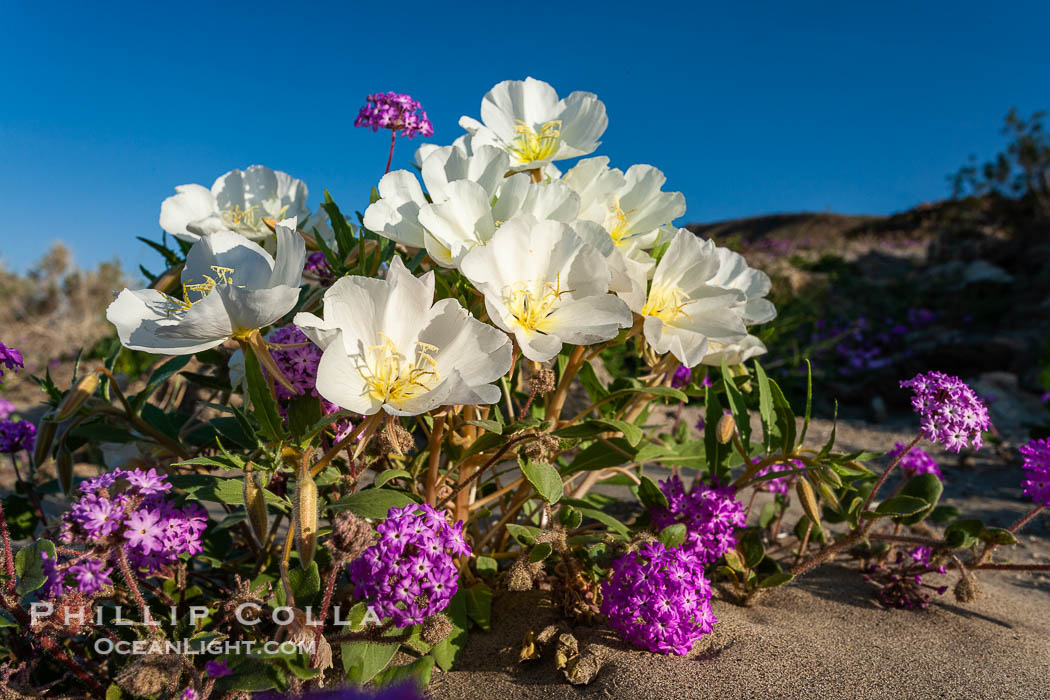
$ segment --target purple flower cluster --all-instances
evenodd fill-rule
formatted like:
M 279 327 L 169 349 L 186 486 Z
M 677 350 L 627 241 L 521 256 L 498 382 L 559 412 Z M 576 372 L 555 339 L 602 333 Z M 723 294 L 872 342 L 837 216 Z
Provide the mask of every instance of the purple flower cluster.
M 680 548 L 668 549 L 659 541 L 645 544 L 637 553 L 629 553 L 613 562 L 611 575 L 602 588 L 603 598 L 601 610 L 611 628 L 627 641 L 653 652 L 686 655 L 697 640 L 711 632 L 716 619 L 710 604 L 712 591 L 708 580 L 704 575 L 703 561 L 694 553 Z
M 84 481 L 80 485 L 81 497 L 63 517 L 63 541 L 91 545 L 110 544 L 124 547 L 131 565 L 154 574 L 165 565 L 175 562 L 180 554 L 196 554 L 202 551 L 201 537 L 207 522 L 207 513 L 199 506 L 192 503 L 179 507 L 163 495 L 172 488 L 164 476 L 151 469 L 147 471 L 118 469 Z
M 759 490 L 777 494 L 786 494 L 794 479 L 794 474 L 778 477 L 755 483 L 755 487 Z M 799 460 L 791 460 L 787 462 L 775 463 L 762 468 L 754 476 L 761 477 L 780 472 L 790 472 L 804 469 L 804 465 Z M 751 460 L 755 463 L 760 462 L 761 458 L 756 457 Z
M 680 548 L 692 554 L 702 563 L 712 563 L 737 544 L 736 530 L 746 526 L 745 506 L 736 500 L 732 487 L 709 486 L 700 479 L 695 480 L 690 491 L 686 494 L 682 481 L 675 475 L 659 484 L 668 502 L 668 508 L 657 507 L 650 512 L 654 527 L 661 529 L 677 523 L 686 524 L 687 538 Z
M 923 474 L 930 473 L 935 475 L 938 479 L 943 481 L 943 475 L 932 456 L 920 448 L 914 446 L 901 460 L 900 467 L 908 478 Z M 907 447 L 901 442 L 896 442 L 893 450 L 888 453 L 888 457 L 895 460 Z
M 939 443 L 949 450 L 956 453 L 971 444 L 974 450 L 983 446 L 982 432 L 992 429 L 987 408 L 970 387 L 957 377 L 937 372 L 929 372 L 900 383 L 902 387 L 913 390 L 912 405 L 919 416 L 922 435 L 932 442 Z
M 684 365 L 679 365 L 672 378 L 671 387 L 679 389 L 688 385 L 690 381 L 692 373 L 691 369 Z
M 7 419 L 0 419 L 0 453 L 11 454 L 24 450 L 28 453 L 33 451 L 36 433 L 36 427 L 30 422 L 23 420 L 16 421 Z
M 1027 478 L 1021 482 L 1024 493 L 1041 506 L 1050 507 L 1050 437 L 1039 440 L 1033 440 L 1018 449 L 1023 457 L 1023 467 L 1027 472 Z
M 934 572 L 944 575 L 947 571 L 943 565 L 935 567 L 932 562 L 933 549 L 926 546 L 916 546 L 906 553 L 898 551 L 895 564 L 891 567 L 878 563 L 871 565 L 865 572 L 864 579 L 879 587 L 878 598 L 884 605 L 905 609 L 927 609 L 932 596 L 926 591 L 934 591 L 939 595 L 944 595 L 948 586 L 933 586 L 923 581 L 923 575 Z
M 936 320 L 936 313 L 925 309 L 909 309 L 904 322 L 889 317 L 874 323 L 863 315 L 843 322 L 829 322 L 822 319 L 816 322 L 816 327 L 808 342 L 816 348 L 816 354 L 820 355 L 825 347 L 831 351 L 838 370 L 844 377 L 867 371 L 877 370 L 891 365 L 894 361 L 910 355 L 907 337 L 921 330 Z
M 381 618 L 390 617 L 398 628 L 422 623 L 425 618 L 443 610 L 457 591 L 458 570 L 454 561 L 454 556 L 470 556 L 471 549 L 464 539 L 462 521 L 450 526 L 442 514 L 429 505 L 410 504 L 401 508 L 390 509 L 386 520 L 376 528 L 379 540 L 350 564 L 350 577 L 356 583 L 355 595 L 373 604 Z
M 366 96 L 366 105 L 362 107 L 354 123 L 354 127 L 366 127 L 376 131 L 380 129 L 389 129 L 410 138 L 420 135 L 428 137 L 433 135 L 433 127 L 425 112 L 420 112 L 421 104 L 406 94 L 400 94 L 392 92 L 378 93 Z
M 219 661 L 208 661 L 205 665 L 205 672 L 212 678 L 219 678 L 231 675 L 232 671 L 224 659 Z
M 0 420 L 8 419 L 15 411 L 15 407 L 13 403 L 4 398 L 0 397 Z
M 24 368 L 24 362 L 22 354 L 17 349 L 7 347 L 0 341 L 0 385 L 2 385 L 2 379 L 4 375 L 4 369 L 11 370 L 18 368 Z
M 321 398 L 315 387 L 318 366 L 322 353 L 321 349 L 308 339 L 300 329 L 293 325 L 273 330 L 268 336 L 268 341 L 278 345 L 293 346 L 271 349 L 271 355 L 282 372 L 296 390 L 295 395 L 279 383 L 275 383 L 279 411 L 286 418 L 289 403 L 301 395 L 308 394 L 321 401 L 322 409 L 326 415 L 340 411 L 339 407 Z M 354 427 L 350 422 L 343 420 L 333 425 L 337 441 L 349 434 Z
M 330 284 L 334 279 L 334 274 L 323 252 L 319 251 L 315 251 L 308 256 L 304 264 L 304 273 L 310 274 L 316 277 L 326 286 Z

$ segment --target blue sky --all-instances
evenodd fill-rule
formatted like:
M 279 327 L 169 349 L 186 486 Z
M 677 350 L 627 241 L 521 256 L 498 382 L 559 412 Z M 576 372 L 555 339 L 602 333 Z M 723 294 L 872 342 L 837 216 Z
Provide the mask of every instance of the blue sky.
M 436 143 L 450 143 L 459 133 L 459 115 L 477 116 L 482 95 L 499 80 L 532 76 L 549 81 L 563 94 L 579 89 L 595 92 L 606 104 L 610 120 L 600 151 L 623 169 L 636 162 L 659 166 L 688 202 L 684 223 L 802 209 L 884 214 L 946 195 L 945 177 L 973 153 L 988 157 L 1003 144 L 997 132 L 1004 114 L 1014 104 L 1025 113 L 1050 106 L 1049 2 L 724 3 L 309 3 L 29 3 L 7 3 L 0 41 L 0 195 L 0 259 L 21 270 L 56 240 L 66 240 L 84 266 L 119 255 L 130 270 L 158 259 L 133 237 L 158 235 L 159 202 L 183 182 L 208 184 L 225 171 L 259 162 L 306 180 L 314 207 L 326 187 L 346 211 L 361 208 L 385 164 L 387 139 L 351 125 L 366 93 L 388 89 L 412 94 L 423 103 L 436 127 Z M 394 165 L 406 166 L 418 141 L 399 141 Z

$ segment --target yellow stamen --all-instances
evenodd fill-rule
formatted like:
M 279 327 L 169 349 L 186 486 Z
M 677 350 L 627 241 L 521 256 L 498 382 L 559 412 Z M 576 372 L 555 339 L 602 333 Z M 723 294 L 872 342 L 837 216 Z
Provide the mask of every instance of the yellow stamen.
M 642 316 L 652 316 L 660 319 L 666 323 L 670 323 L 674 321 L 681 315 L 692 321 L 688 313 L 684 311 L 684 307 L 696 301 L 686 299 L 681 289 L 658 289 L 654 288 L 650 292 L 648 299 L 641 312 Z
M 571 289 L 560 289 L 560 273 L 554 285 L 543 281 L 541 293 L 534 293 L 522 282 L 516 283 L 504 297 L 504 303 L 512 317 L 523 327 L 529 330 L 544 332 L 544 322 L 554 311 L 562 295 L 576 291 Z
M 541 125 L 538 131 L 523 121 L 517 119 L 515 130 L 516 135 L 508 150 L 522 163 L 548 160 L 556 153 L 560 144 L 560 138 L 561 120 L 552 120 Z
M 438 351 L 438 347 L 418 341 L 414 342 L 416 356 L 411 360 L 401 353 L 392 339 L 384 334 L 380 334 L 385 343 L 368 348 L 373 354 L 371 365 L 364 363 L 360 368 L 365 379 L 369 395 L 376 400 L 396 406 L 431 390 L 442 380 L 432 354 Z
M 168 310 L 169 314 L 173 311 L 185 311 L 202 300 L 218 285 L 223 284 L 228 285 L 233 283 L 234 268 L 213 265 L 210 269 L 216 274 L 217 280 L 206 274 L 201 274 L 205 281 L 198 283 L 193 283 L 189 281 L 183 283 L 183 294 L 182 299 L 164 295 L 170 306 Z M 190 299 L 190 291 L 200 295 L 195 299 Z
M 619 246 L 624 244 L 631 237 L 628 233 L 628 225 L 627 214 L 633 213 L 634 209 L 628 210 L 626 213 L 621 207 L 619 197 L 617 197 L 614 204 L 610 208 L 610 213 L 606 218 L 605 225 L 611 236 L 615 245 Z

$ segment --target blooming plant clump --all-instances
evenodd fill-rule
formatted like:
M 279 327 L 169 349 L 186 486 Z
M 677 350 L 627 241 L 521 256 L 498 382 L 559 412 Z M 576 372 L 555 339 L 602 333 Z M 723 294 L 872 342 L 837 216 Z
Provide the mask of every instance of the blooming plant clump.
M 311 209 L 305 182 L 259 165 L 225 172 L 212 186 L 182 185 L 160 205 L 161 242 L 150 242 L 167 266 L 142 289 L 121 291 L 106 311 L 120 345 L 76 365 L 70 386 L 36 376 L 46 408 L 35 425 L 0 403 L 0 451 L 11 454 L 16 488 L 0 505 L 0 641 L 28 661 L 17 674 L 0 670 L 0 695 L 228 698 L 413 681 L 425 687 L 435 667 L 447 672 L 460 662 L 471 630 L 501 625 L 493 599 L 531 589 L 573 623 L 605 625 L 644 651 L 684 655 L 717 623 L 712 605 L 746 604 L 763 591 L 790 583 L 824 562 L 853 556 L 885 604 L 920 609 L 931 602 L 926 576 L 959 574 L 956 599 L 973 603 L 976 577 L 990 570 L 1040 568 L 1040 564 L 988 561 L 1050 502 L 1046 440 L 1024 447 L 1024 489 L 1036 506 L 1009 529 L 989 526 L 941 503 L 941 472 L 919 443 L 924 438 L 957 453 L 979 449 L 990 423 L 986 407 L 961 379 L 929 371 L 905 382 L 920 420 L 913 442 L 848 453 L 809 434 L 813 396 L 790 397 L 762 367 L 761 325 L 775 320 L 770 278 L 735 252 L 674 224 L 686 211 L 685 197 L 652 165 L 618 166 L 597 151 L 608 124 L 604 103 L 589 91 L 563 92 L 531 77 L 496 84 L 450 144 L 420 144 L 409 169 L 391 169 L 396 135 L 430 137 L 434 130 L 418 102 L 400 93 L 370 95 L 356 125 L 390 131 L 391 151 L 373 189 L 344 212 L 328 193 Z M 546 646 L 551 627 L 528 630 L 518 657 L 524 662 L 552 652 L 569 682 L 585 682 L 601 669 L 568 631 Z M 633 490 L 642 507 L 610 509 L 608 487 Z M 146 654 L 100 652 L 100 644 L 164 643 Z M 0 343 L 0 369 L 21 368 L 22 354 Z M 217 640 L 255 645 L 252 653 L 211 646 Z M 77 482 L 83 464 L 98 466 L 98 476 Z M 116 612 L 146 624 L 108 624 Z M 652 479 L 658 466 L 672 471 L 660 484 Z M 257 653 L 269 641 L 293 647 Z M 898 466 L 904 478 L 883 489 Z
M 712 593 L 710 584 L 704 573 L 704 562 L 689 550 L 665 547 L 660 541 L 644 545 L 637 553 L 628 553 L 614 562 L 610 577 L 603 587 L 602 613 L 606 616 L 611 627 L 627 640 L 649 651 L 682 655 L 687 654 L 697 640 L 712 631 L 716 619 L 710 604 Z
M 443 515 L 430 506 L 424 504 L 420 506 L 411 505 L 390 510 L 386 521 L 378 526 L 379 540 L 350 564 L 351 579 L 357 582 L 355 595 L 373 603 L 382 617 L 390 617 L 397 628 L 420 624 L 427 618 L 445 609 L 457 590 L 458 571 L 454 557 L 470 556 L 471 551 L 462 534 L 462 522 L 450 526 Z

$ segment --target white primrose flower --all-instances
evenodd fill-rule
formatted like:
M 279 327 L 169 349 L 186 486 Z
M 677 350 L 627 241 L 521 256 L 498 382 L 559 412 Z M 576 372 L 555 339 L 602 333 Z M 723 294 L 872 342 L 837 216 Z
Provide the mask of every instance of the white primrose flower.
M 481 106 L 481 122 L 468 117 L 461 117 L 459 124 L 470 133 L 472 146 L 495 145 L 510 154 L 510 169 L 516 171 L 540 169 L 550 162 L 587 155 L 596 149 L 608 123 L 604 104 L 593 93 L 576 91 L 562 100 L 548 83 L 528 77 L 525 81 L 505 80 L 492 88 L 483 98 Z
M 604 257 L 598 249 L 587 243 L 568 225 L 554 221 L 537 221 L 528 216 L 505 222 L 495 233 L 488 245 L 472 249 L 462 260 L 460 270 L 484 295 L 488 315 L 497 326 L 514 335 L 524 355 L 533 361 L 544 362 L 556 356 L 564 343 L 587 345 L 608 340 L 633 323 L 631 312 L 623 301 L 609 293 L 610 273 Z
M 463 148 L 451 146 L 429 150 L 421 165 L 421 175 L 427 195 L 415 176 L 407 171 L 394 171 L 384 176 L 377 187 L 381 198 L 369 206 L 364 215 L 364 227 L 397 242 L 425 249 L 433 260 L 444 267 L 457 267 L 465 254 L 474 247 L 486 244 L 500 223 L 521 214 L 567 222 L 574 220 L 578 212 L 579 196 L 559 180 L 534 184 L 526 173 L 505 178 L 508 168 L 508 155 L 492 146 L 482 146 L 472 154 Z
M 608 232 L 616 246 L 627 251 L 643 250 L 656 245 L 662 228 L 684 214 L 686 207 L 685 197 L 679 192 L 663 192 L 661 188 L 667 180 L 664 174 L 653 166 L 637 164 L 630 167 L 626 173 L 608 167 L 609 159 L 604 156 L 582 160 L 564 175 L 563 181 L 579 194 L 581 200 L 579 218 L 601 224 Z
M 264 219 L 280 220 L 295 217 L 306 233 L 318 233 L 328 241 L 335 240 L 327 216 L 321 207 L 312 217 L 306 205 L 308 193 L 305 183 L 285 173 L 259 165 L 253 165 L 244 170 L 233 170 L 219 177 L 209 189 L 197 184 L 180 185 L 175 188 L 177 194 L 167 198 L 162 203 L 159 222 L 162 229 L 180 239 L 189 242 L 195 242 L 202 236 L 221 231 L 232 231 L 254 240 L 269 237 L 272 233 Z
M 644 318 L 644 336 L 657 353 L 672 353 L 679 362 L 690 367 L 697 365 L 710 353 L 721 351 L 730 345 L 744 342 L 747 336 L 746 324 L 769 320 L 776 313 L 768 301 L 760 298 L 769 288 L 769 278 L 760 271 L 749 268 L 739 255 L 716 247 L 713 241 L 702 241 L 686 229 L 679 229 L 655 270 L 651 286 L 644 304 L 632 308 Z
M 323 318 L 309 313 L 298 313 L 293 322 L 324 351 L 318 366 L 316 388 L 324 399 L 361 415 L 374 415 L 381 409 L 392 415 L 417 415 L 444 405 L 492 404 L 500 400 L 501 390 L 491 384 L 509 371 L 511 363 L 511 340 L 502 332 L 473 318 L 455 298 L 434 302 L 434 271 L 416 279 L 397 256 L 393 258 L 384 280 L 355 276 L 342 277 L 325 292 Z
M 160 354 L 190 354 L 217 346 L 229 338 L 245 339 L 255 330 L 275 323 L 297 304 L 305 254 L 305 242 L 296 232 L 296 219 L 287 219 L 277 224 L 277 260 L 253 241 L 231 231 L 219 231 L 200 238 L 189 250 L 182 276 L 183 296 L 180 300 L 153 289 L 123 290 L 107 309 L 107 319 L 116 326 L 121 343 L 130 349 Z

